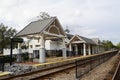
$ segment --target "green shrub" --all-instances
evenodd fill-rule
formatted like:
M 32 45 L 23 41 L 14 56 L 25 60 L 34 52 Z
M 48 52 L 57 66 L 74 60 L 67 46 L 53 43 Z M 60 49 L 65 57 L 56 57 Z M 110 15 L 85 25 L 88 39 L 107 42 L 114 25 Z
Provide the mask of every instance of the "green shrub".
M 11 57 L 8 55 L 6 56 L 4 56 L 5 63 L 9 63 L 11 61 Z M 16 59 L 14 56 L 12 59 L 12 61 L 13 63 Z
M 29 58 L 28 53 L 22 53 L 22 57 L 23 61 L 25 61 L 29 60 Z

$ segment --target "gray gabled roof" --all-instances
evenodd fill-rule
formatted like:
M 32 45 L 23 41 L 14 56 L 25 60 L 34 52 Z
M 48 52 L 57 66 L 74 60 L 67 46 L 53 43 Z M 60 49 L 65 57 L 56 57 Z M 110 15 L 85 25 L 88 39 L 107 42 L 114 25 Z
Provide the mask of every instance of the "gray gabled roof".
M 96 43 L 91 39 L 81 36 L 78 35 L 79 37 L 87 43 L 90 44 L 95 44 L 96 46 Z
M 74 35 L 66 33 L 67 38 L 70 40 Z
M 52 17 L 44 20 L 40 20 L 32 22 L 29 24 L 18 33 L 17 34 L 16 36 L 23 36 L 27 35 L 40 33 L 53 22 L 56 18 L 57 17 Z
M 83 43 L 92 44 L 97 45 L 93 40 L 82 36 L 76 35 L 75 35 L 71 38 L 69 44 L 75 37 L 79 37 L 78 38 L 81 42 L 81 39 Z
M 99 38 L 92 38 L 93 41 L 98 45 L 102 45 L 102 43 Z
M 100 42 L 99 38 L 92 38 L 93 41 L 98 45 L 99 45 L 99 40 Z

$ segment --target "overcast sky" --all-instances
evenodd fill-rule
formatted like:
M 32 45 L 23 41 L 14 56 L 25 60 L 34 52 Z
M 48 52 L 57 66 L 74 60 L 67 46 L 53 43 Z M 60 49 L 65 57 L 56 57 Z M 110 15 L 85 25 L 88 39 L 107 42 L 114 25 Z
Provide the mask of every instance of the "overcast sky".
M 4 24 L 17 29 L 18 31 L 25 27 L 26 25 L 32 21 L 38 16 L 40 12 L 46 12 L 50 14 L 52 16 L 57 16 L 64 29 L 65 29 L 67 25 L 72 34 L 77 34 L 90 38 L 96 37 L 101 39 L 104 40 L 110 40 L 114 43 L 116 44 L 116 43 L 120 42 L 120 0 L 0 0 L 0 23 L 4 23 Z

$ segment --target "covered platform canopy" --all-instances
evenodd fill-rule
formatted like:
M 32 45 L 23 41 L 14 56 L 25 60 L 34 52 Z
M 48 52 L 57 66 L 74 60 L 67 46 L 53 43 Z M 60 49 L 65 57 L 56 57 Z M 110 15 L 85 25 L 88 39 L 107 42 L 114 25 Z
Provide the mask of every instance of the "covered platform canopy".
M 81 54 L 79 55 L 83 54 L 84 56 L 88 54 L 90 55 L 92 53 L 97 53 L 98 48 L 97 47 L 99 44 L 95 41 L 92 39 L 87 38 L 82 36 L 76 35 L 74 35 L 70 40 L 68 44 L 69 46 L 69 51 L 73 51 L 77 54 L 75 55 Z
M 66 57 L 66 53 L 65 38 L 65 33 L 58 19 L 56 18 L 58 17 L 52 17 L 47 19 L 41 20 L 40 20 L 32 22 L 29 24 L 19 32 L 18 32 L 16 36 L 19 37 L 25 37 L 30 39 L 32 38 L 41 40 L 40 41 L 40 45 L 39 58 L 39 62 L 43 63 L 44 61 L 45 63 L 45 40 L 60 39 L 63 41 L 63 57 L 67 58 Z

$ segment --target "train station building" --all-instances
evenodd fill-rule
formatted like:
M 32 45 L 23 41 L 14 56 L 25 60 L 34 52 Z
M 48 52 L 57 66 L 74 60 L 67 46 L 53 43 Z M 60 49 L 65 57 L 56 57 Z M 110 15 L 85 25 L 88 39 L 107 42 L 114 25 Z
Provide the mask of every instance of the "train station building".
M 104 51 L 104 48 L 100 42 L 100 40 L 98 39 L 91 39 L 77 35 L 75 35 L 69 34 L 65 32 L 57 17 L 52 17 L 44 20 L 40 20 L 32 22 L 29 24 L 19 32 L 18 32 L 16 36 L 19 37 L 28 39 L 27 40 L 27 42 L 25 42 L 25 45 L 28 46 L 27 52 L 29 53 L 29 57 L 34 57 L 38 56 L 39 58 L 39 62 L 42 63 L 46 62 L 46 55 L 50 55 L 54 53 L 55 54 L 61 53 L 61 56 L 65 59 L 73 55 L 75 56 L 84 55 L 84 56 L 93 54 L 98 53 Z M 18 43 L 18 52 L 15 53 L 18 55 L 22 53 L 20 50 L 21 50 L 21 45 L 22 44 Z
M 45 45 L 45 42 L 49 41 L 50 44 L 50 40 L 56 41 L 60 40 L 62 45 L 62 55 L 65 59 L 66 57 L 66 53 L 65 38 L 65 33 L 59 21 L 56 17 L 53 17 L 48 19 L 43 20 L 39 20 L 34 22 L 32 22 L 29 24 L 15 36 L 20 37 L 25 37 L 30 39 L 34 39 L 38 40 L 38 44 L 37 44 L 38 46 L 36 47 L 39 47 L 39 62 L 43 63 L 46 62 L 45 59 L 46 61 L 45 56 L 45 46 L 48 47 L 46 46 L 50 47 L 52 45 L 48 44 Z M 29 49 L 31 46 L 31 49 L 33 45 L 29 45 Z M 35 44 L 37 43 L 32 43 Z

